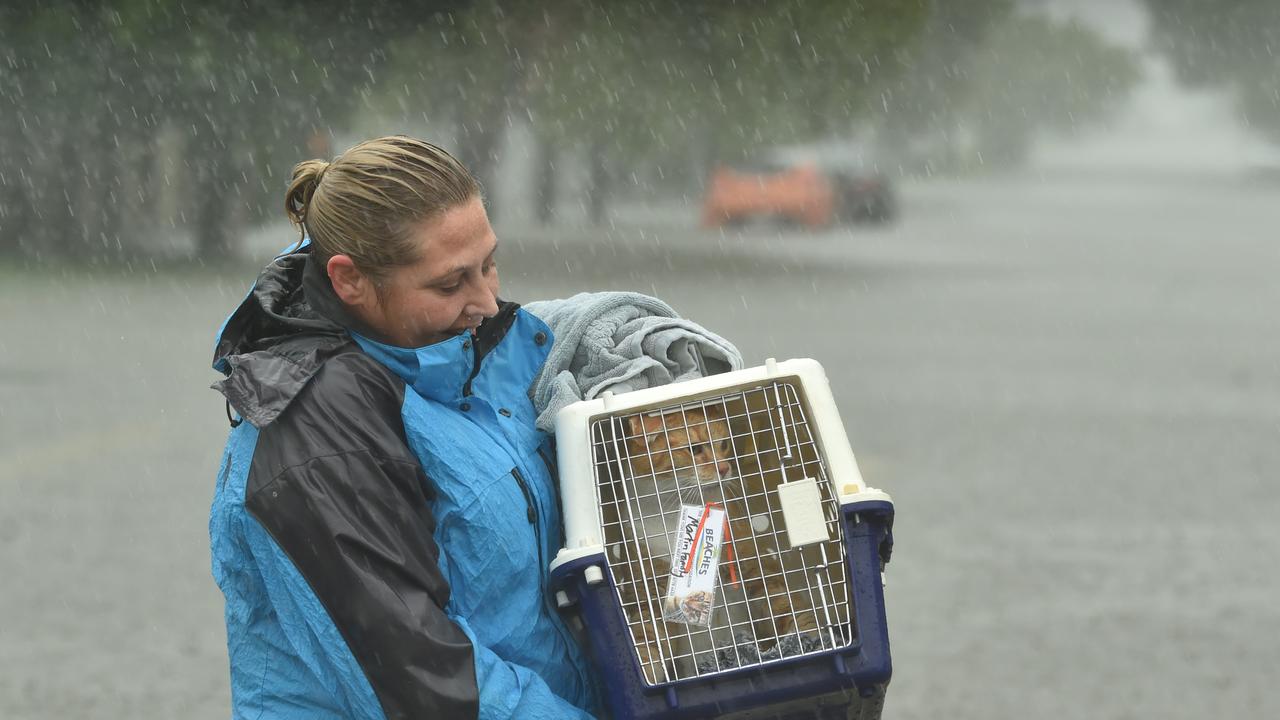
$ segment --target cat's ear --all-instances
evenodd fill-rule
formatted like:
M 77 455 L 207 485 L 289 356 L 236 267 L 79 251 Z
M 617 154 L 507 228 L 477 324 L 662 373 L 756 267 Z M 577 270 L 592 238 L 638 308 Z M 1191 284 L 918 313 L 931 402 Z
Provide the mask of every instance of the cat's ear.
M 712 404 L 708 404 L 701 407 L 701 412 L 705 419 L 710 420 L 722 420 L 726 419 L 726 415 L 725 411 L 720 405 Z
M 654 435 L 664 432 L 666 428 L 662 414 L 650 414 L 648 415 L 633 415 L 628 418 L 628 427 L 632 436 L 643 440 L 648 444 Z
M 628 436 L 633 440 L 637 440 L 643 442 L 646 440 L 645 436 L 644 425 L 642 421 L 642 417 L 638 415 L 630 415 L 627 419 Z
M 642 422 L 645 434 L 649 436 L 660 434 L 679 428 L 682 424 L 679 415 L 666 415 L 656 414 L 645 415 L 640 418 Z

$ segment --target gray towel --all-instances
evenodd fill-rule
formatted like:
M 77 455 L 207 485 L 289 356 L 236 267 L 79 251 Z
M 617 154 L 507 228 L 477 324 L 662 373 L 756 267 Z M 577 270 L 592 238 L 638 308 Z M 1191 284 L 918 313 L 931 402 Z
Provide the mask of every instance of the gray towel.
M 596 398 L 605 391 L 621 393 L 699 377 L 705 375 L 743 368 L 743 357 L 731 343 L 691 321 L 680 318 L 670 306 L 660 300 L 642 294 L 626 292 L 581 293 L 568 299 L 528 303 L 524 308 L 549 324 L 556 338 L 547 361 L 531 389 L 530 395 L 539 414 L 536 423 L 541 430 L 553 433 L 556 414 L 564 407 L 579 400 Z

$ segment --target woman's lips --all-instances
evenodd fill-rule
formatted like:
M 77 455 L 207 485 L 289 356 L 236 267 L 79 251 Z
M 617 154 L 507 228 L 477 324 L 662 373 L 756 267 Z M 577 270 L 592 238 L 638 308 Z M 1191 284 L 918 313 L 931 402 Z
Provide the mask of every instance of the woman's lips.
M 449 332 L 455 335 L 459 335 L 469 331 L 473 335 L 475 335 L 479 326 L 483 323 L 485 317 L 479 316 L 468 316 L 475 319 L 475 321 L 451 328 L 450 328 Z

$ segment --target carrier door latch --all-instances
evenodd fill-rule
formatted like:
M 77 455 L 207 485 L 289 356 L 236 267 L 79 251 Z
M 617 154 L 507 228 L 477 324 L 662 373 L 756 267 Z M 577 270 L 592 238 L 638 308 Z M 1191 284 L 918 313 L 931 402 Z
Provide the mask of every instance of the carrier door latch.
M 830 540 L 830 536 L 822 506 L 821 494 L 815 478 L 806 478 L 781 484 L 777 488 L 778 496 L 783 514 L 788 540 L 792 548 Z

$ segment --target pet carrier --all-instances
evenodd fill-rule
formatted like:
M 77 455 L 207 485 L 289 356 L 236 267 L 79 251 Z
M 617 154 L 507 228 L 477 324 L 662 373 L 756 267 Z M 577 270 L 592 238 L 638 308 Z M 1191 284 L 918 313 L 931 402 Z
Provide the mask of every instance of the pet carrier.
M 882 581 L 892 545 L 893 505 L 888 495 L 863 483 L 823 370 L 815 360 L 769 361 L 763 366 L 574 404 L 559 412 L 556 431 L 566 544 L 552 565 L 552 587 L 558 606 L 593 654 L 614 718 L 795 717 L 877 717 L 891 670 Z

